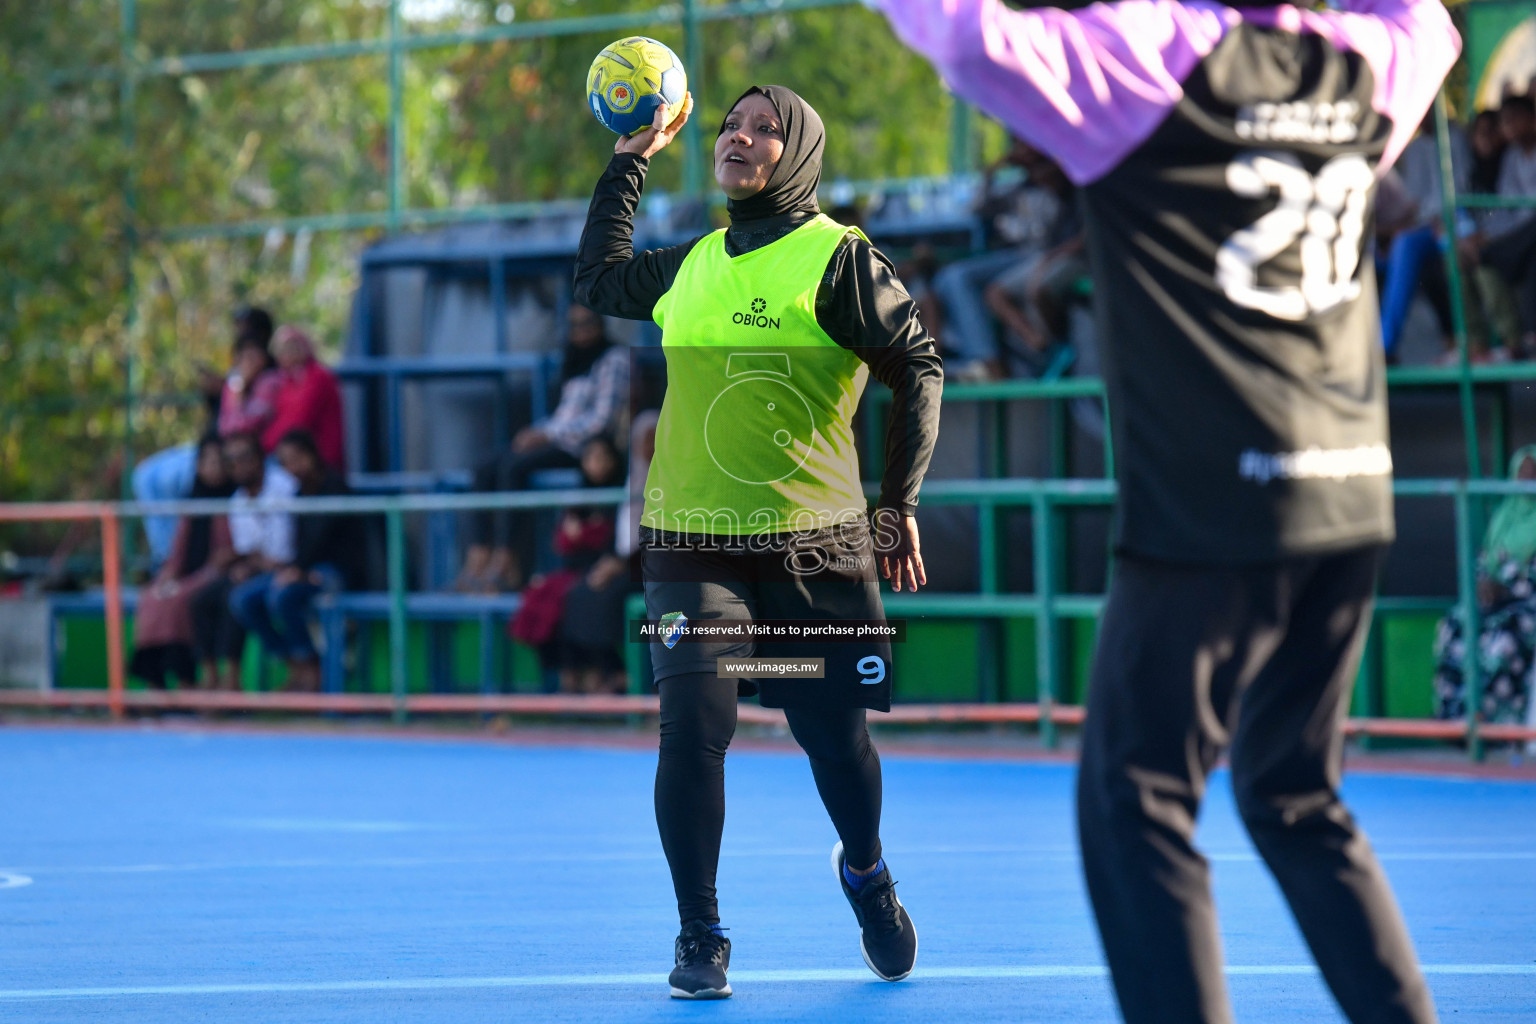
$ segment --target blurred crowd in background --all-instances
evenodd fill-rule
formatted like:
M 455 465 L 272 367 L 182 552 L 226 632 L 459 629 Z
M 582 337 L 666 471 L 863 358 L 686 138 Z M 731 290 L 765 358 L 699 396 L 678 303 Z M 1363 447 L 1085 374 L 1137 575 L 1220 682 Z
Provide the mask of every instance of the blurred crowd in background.
M 249 634 L 287 667 L 286 686 L 310 691 L 321 686 L 313 604 L 325 592 L 379 588 L 377 517 L 294 515 L 264 507 L 287 498 L 349 494 L 343 391 L 306 332 L 257 307 L 234 312 L 229 366 L 203 372 L 206 423 L 202 436 L 142 459 L 132 470 L 132 494 L 142 500 L 229 498 L 228 516 L 152 517 L 144 523 L 149 558 L 138 604 L 133 672 L 151 683 L 240 688 L 239 664 Z M 458 466 L 478 493 L 536 489 L 552 469 L 588 488 L 625 487 L 625 503 L 573 504 L 555 515 L 492 510 L 464 516 L 458 534 L 459 570 L 447 589 L 462 595 L 521 594 L 507 632 L 538 651 L 551 685 L 570 693 L 623 691 L 623 603 L 636 590 L 635 533 L 654 438 L 658 395 L 635 381 L 628 349 L 592 311 L 571 305 L 563 328 L 550 414 L 514 428 L 505 448 L 463 452 Z M 941 347 L 950 384 L 1021 377 L 1045 380 L 1093 372 L 1092 278 L 1074 186 L 1048 158 L 1014 139 L 956 213 L 979 224 L 983 248 L 947 261 L 923 239 L 897 252 L 903 281 Z M 1430 119 L 1382 182 L 1376 242 L 1384 350 L 1392 363 L 1457 359 L 1447 255 L 1455 255 L 1472 360 L 1479 363 L 1536 357 L 1536 209 L 1466 210 L 1449 226 L 1442 213 L 1441 159 Z M 1536 199 L 1536 113 L 1530 95 L 1513 95 L 1464 126 L 1451 125 L 1451 166 L 1457 192 Z M 1535 504 L 1506 513 L 1484 576 L 1499 583 L 1481 594 L 1500 650 L 1523 651 L 1499 717 L 1523 713 L 1526 663 L 1536 646 L 1536 590 L 1523 572 L 1536 558 L 1536 527 L 1529 550 L 1511 542 Z M 1458 665 L 1466 651 L 1451 619 L 1441 635 L 1437 684 L 1446 714 L 1458 709 Z M 892 215 L 892 203 L 866 210 L 845 202 L 830 212 L 850 224 Z

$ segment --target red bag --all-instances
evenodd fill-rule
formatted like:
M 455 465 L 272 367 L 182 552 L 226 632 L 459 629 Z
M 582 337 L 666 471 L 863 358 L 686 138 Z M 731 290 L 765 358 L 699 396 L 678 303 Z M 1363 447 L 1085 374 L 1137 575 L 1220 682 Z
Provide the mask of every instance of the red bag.
M 581 573 L 571 569 L 560 569 L 551 572 L 531 583 L 523 591 L 521 604 L 510 620 L 509 632 L 513 639 L 536 648 L 554 640 L 561 619 L 567 594 L 581 578 Z

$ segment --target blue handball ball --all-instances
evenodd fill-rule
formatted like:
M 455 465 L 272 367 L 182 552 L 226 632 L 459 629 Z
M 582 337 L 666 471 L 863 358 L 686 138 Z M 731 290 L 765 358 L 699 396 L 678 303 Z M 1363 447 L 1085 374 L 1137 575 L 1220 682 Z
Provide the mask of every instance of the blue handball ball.
M 651 125 L 657 108 L 663 101 L 677 112 L 687 92 L 686 74 L 681 62 L 671 49 L 657 40 L 642 36 L 632 36 L 617 41 L 604 48 L 593 61 L 587 79 L 588 104 L 597 120 L 616 133 L 627 136 Z

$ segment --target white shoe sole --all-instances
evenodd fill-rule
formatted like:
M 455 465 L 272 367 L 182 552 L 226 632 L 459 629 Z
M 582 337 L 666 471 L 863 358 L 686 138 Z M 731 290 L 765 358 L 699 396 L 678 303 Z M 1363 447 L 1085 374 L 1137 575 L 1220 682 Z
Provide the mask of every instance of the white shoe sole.
M 688 1000 L 714 1000 L 727 998 L 732 995 L 732 991 L 728 983 L 723 989 L 702 989 L 693 993 L 672 986 L 670 992 L 672 998 Z
M 871 971 L 882 980 L 889 982 L 898 982 L 910 976 L 912 969 L 898 975 L 887 975 L 881 972 L 872 961 L 865 946 L 861 928 L 860 943 L 860 950 L 862 958 Z M 838 881 L 840 890 L 844 882 L 842 870 L 843 852 L 843 844 L 839 840 L 834 846 L 831 856 L 831 865 Z M 913 962 L 914 966 L 918 949 L 918 937 L 914 925 L 912 929 L 914 940 Z

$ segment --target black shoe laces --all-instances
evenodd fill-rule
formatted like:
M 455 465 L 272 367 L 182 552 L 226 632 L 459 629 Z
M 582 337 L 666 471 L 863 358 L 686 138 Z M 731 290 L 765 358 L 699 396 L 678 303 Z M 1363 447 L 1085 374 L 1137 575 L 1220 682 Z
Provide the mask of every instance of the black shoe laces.
M 892 881 L 868 882 L 859 893 L 859 897 L 866 921 L 875 924 L 880 931 L 888 933 L 898 932 L 901 928 L 900 909 L 894 890 L 896 882 Z
M 678 940 L 678 966 L 695 966 L 707 963 L 722 964 L 724 958 L 725 938 L 712 930 L 685 936 L 680 936 Z

